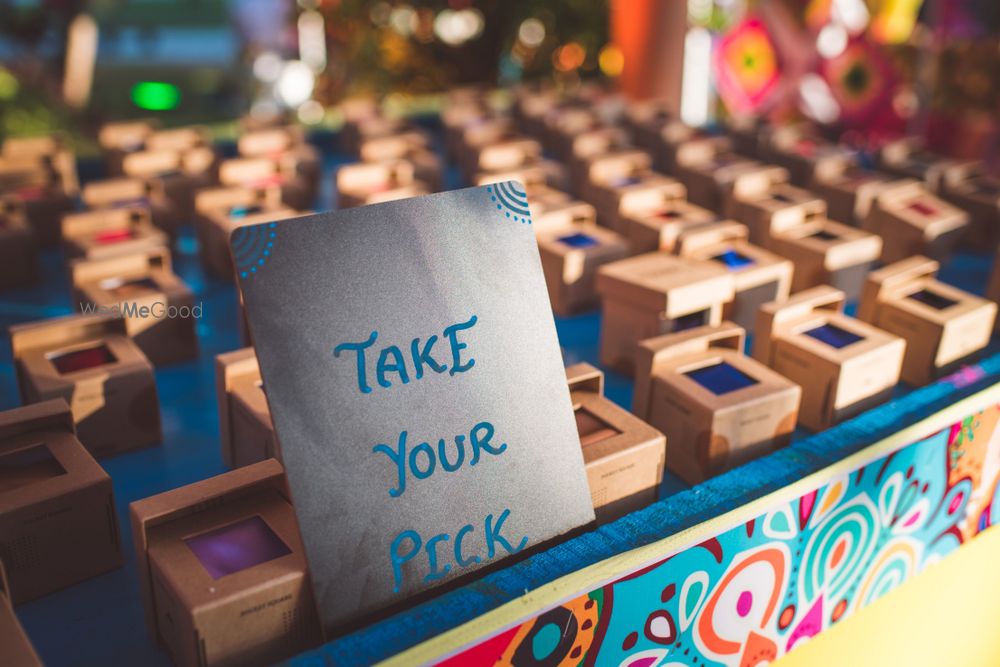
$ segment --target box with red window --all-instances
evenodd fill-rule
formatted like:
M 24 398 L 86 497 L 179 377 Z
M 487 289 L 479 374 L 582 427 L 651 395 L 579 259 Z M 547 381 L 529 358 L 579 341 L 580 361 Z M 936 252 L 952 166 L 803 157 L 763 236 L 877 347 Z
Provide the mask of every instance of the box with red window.
M 23 403 L 28 404 L 60 397 L 69 403 L 80 441 L 97 459 L 159 443 L 161 439 L 160 414 L 152 364 L 127 334 L 125 320 L 111 315 L 80 314 L 15 325 L 9 330 L 18 384 Z
M 167 234 L 154 226 L 150 210 L 141 205 L 120 208 L 102 209 L 71 214 L 64 217 L 62 223 L 63 244 L 67 259 L 101 259 L 168 247 Z
M 17 201 L 22 206 L 24 214 L 40 243 L 48 245 L 57 243 L 59 239 L 60 219 L 63 214 L 73 209 L 78 188 L 75 163 L 72 153 L 62 149 L 51 155 L 9 150 L 9 140 L 0 154 L 0 196 Z

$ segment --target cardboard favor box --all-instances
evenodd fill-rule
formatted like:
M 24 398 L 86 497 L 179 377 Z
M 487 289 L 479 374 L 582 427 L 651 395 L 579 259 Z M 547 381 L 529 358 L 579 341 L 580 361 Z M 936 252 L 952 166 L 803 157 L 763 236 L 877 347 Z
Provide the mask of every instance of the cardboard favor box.
M 681 256 L 719 263 L 732 273 L 734 285 L 734 299 L 723 306 L 723 317 L 734 322 L 745 329 L 752 330 L 759 307 L 768 302 L 782 302 L 789 297 L 793 279 L 793 263 L 789 260 L 748 242 L 748 230 L 744 225 L 731 221 L 720 221 L 689 228 L 681 233 L 676 252 Z
M 860 296 L 863 283 L 868 273 L 878 260 L 883 248 L 883 241 L 880 236 L 821 217 L 814 217 L 775 233 L 771 236 L 769 247 L 773 252 L 792 261 L 795 266 L 791 291 L 796 292 L 814 287 L 828 285 L 844 292 L 847 299 L 854 300 Z
M 709 210 L 688 202 L 681 197 L 663 200 L 660 206 L 635 211 L 623 216 L 633 254 L 639 254 L 659 251 L 676 252 L 677 242 L 686 229 L 693 229 L 718 220 L 718 216 Z
M 748 227 L 750 240 L 763 247 L 770 248 L 773 236 L 792 227 L 811 220 L 825 218 L 827 213 L 827 203 L 813 192 L 784 183 L 776 184 L 761 182 L 753 189 L 746 189 L 733 200 L 732 217 Z
M 58 163 L 32 156 L 24 157 L 0 156 L 0 195 L 4 200 L 17 202 L 41 244 L 49 245 L 59 242 L 59 222 L 62 215 L 73 210 L 76 204 L 75 162 L 70 154 L 62 153 Z
M 163 192 L 172 209 L 172 216 L 160 225 L 171 237 L 176 236 L 179 226 L 189 222 L 194 211 L 194 198 L 196 190 L 215 184 L 218 159 L 213 148 L 203 145 L 185 149 L 169 149 L 145 150 L 127 155 L 123 161 L 123 172 L 127 177 L 143 179 L 154 190 Z
M 444 166 L 442 159 L 428 147 L 427 138 L 423 132 L 411 131 L 400 135 L 395 135 L 367 140 L 363 144 L 360 151 L 362 162 L 381 162 L 401 159 L 410 162 L 413 166 L 416 178 L 426 184 L 430 192 L 443 190 Z
M 104 310 L 115 310 L 124 317 L 127 333 L 154 365 L 165 365 L 195 358 L 199 349 L 194 325 L 201 312 L 201 303 L 196 303 L 192 291 L 172 270 L 169 251 L 163 248 L 102 259 L 76 261 L 70 266 L 70 273 L 78 308 L 82 309 L 85 303 Z
M 633 412 L 667 434 L 667 464 L 669 469 L 690 484 L 695 484 L 788 444 L 796 425 L 802 390 L 798 385 L 744 354 L 744 329 L 729 322 L 716 326 L 705 326 L 644 340 L 638 345 Z
M 255 347 L 325 627 L 335 629 L 383 614 L 460 577 L 474 574 L 592 522 L 594 518 L 580 445 L 525 192 L 520 184 L 508 182 L 236 229 L 231 242 Z M 559 507 L 558 511 L 538 512 L 539 507 Z
M 66 215 L 62 221 L 62 235 L 65 252 L 68 259 L 104 259 L 136 253 L 143 253 L 167 249 L 169 241 L 167 235 L 153 225 L 150 210 L 141 205 L 95 210 Z
M 80 441 L 96 457 L 108 456 L 152 445 L 161 442 L 160 414 L 152 365 L 135 343 L 127 336 L 125 321 L 118 316 L 80 314 L 13 326 L 9 329 L 13 357 L 22 401 L 27 404 L 61 397 L 70 404 Z
M 204 234 L 207 241 L 202 249 L 202 261 L 207 270 L 217 278 L 232 281 L 234 278 L 232 254 L 227 241 L 234 230 L 245 225 L 253 225 L 261 222 L 287 219 L 300 216 L 304 213 L 281 205 L 274 207 L 267 204 L 239 205 L 218 209 L 205 213 Z
M 1000 178 L 983 172 L 982 165 L 976 165 L 960 172 L 946 182 L 943 187 L 944 198 L 970 215 L 970 224 L 965 240 L 974 247 L 987 247 L 996 245 L 1000 237 Z
M 254 188 L 275 186 L 281 189 L 282 202 L 289 207 L 298 210 L 306 210 L 312 207 L 317 197 L 319 176 L 313 152 L 308 146 L 287 151 L 276 156 L 240 157 L 223 161 L 219 166 L 219 183 L 224 186 L 240 186 Z
M 218 277 L 231 278 L 231 263 L 228 242 L 228 227 L 222 223 L 232 215 L 248 215 L 268 211 L 277 211 L 284 208 L 281 199 L 281 188 L 276 185 L 266 185 L 259 187 L 225 186 L 200 190 L 195 196 L 194 205 L 194 223 L 199 245 L 199 256 L 204 267 Z
M 744 158 L 734 153 L 721 150 L 715 139 L 703 139 L 688 142 L 679 147 L 676 156 L 676 174 L 679 181 L 686 187 L 689 201 L 728 217 L 732 216 L 734 202 L 746 192 L 757 192 L 776 184 L 788 181 L 789 175 L 785 168 Z
M 81 197 L 85 206 L 89 209 L 145 208 L 149 210 L 152 223 L 169 236 L 175 233 L 178 225 L 182 223 L 181 216 L 177 207 L 167 194 L 164 181 L 156 179 L 147 179 L 131 177 L 121 177 L 89 182 L 82 188 Z
M 571 187 L 573 192 L 579 194 L 585 190 L 591 162 L 610 153 L 628 149 L 630 145 L 626 131 L 622 128 L 613 126 L 602 126 L 577 134 L 570 139 L 568 162 Z
M 147 135 L 145 139 L 145 149 L 152 151 L 186 151 L 203 147 L 210 147 L 212 143 L 211 132 L 206 126 L 190 126 L 156 130 Z
M 602 265 L 627 257 L 630 253 L 629 242 L 614 232 L 597 225 L 593 207 L 583 202 L 568 202 L 550 206 L 534 220 L 534 225 L 544 274 L 553 311 L 560 315 L 568 315 L 597 306 L 599 302 L 595 284 L 597 269 Z
M 876 270 L 869 275 L 858 309 L 858 318 L 906 339 L 907 345 L 902 371 L 902 379 L 909 384 L 924 385 L 954 369 L 988 344 L 993 330 L 997 311 L 997 304 L 946 284 L 935 279 L 939 266 L 937 262 L 921 256 L 916 256 Z
M 77 439 L 69 406 L 60 398 L 0 413 L 0 553 L 9 578 L 8 597 L 15 605 L 34 599 L 119 567 L 122 557 L 111 479 Z M 0 655 L 7 650 L 3 643 Z
M 76 167 L 76 158 L 71 149 L 68 136 L 58 134 L 42 135 L 6 139 L 0 149 L 0 157 L 6 161 L 17 163 L 33 163 L 40 168 L 53 174 L 55 182 L 66 197 L 73 198 L 79 193 L 79 180 Z
M 823 138 L 815 128 L 803 125 L 789 125 L 777 128 L 770 132 L 765 153 L 767 159 L 788 169 L 793 183 L 803 187 L 810 187 L 814 182 L 835 174 L 841 173 L 855 164 L 856 159 L 853 151 Z
M 561 103 L 563 97 L 553 87 L 539 86 L 533 83 L 526 83 L 518 86 L 515 93 L 516 97 L 513 107 L 513 115 L 519 127 L 529 135 L 541 138 L 545 128 L 545 117 Z
M 23 204 L 15 199 L 0 198 L 0 265 L 3 269 L 0 273 L 0 290 L 33 284 L 38 278 L 38 248 L 37 237 L 25 217 Z
M 243 156 L 250 157 L 274 155 L 306 143 L 303 130 L 300 126 L 292 125 L 278 125 L 269 127 L 248 130 L 241 133 L 237 140 L 237 152 Z
M 885 144 L 878 152 L 878 168 L 902 178 L 915 179 L 924 183 L 931 192 L 939 193 L 954 172 L 965 169 L 975 162 L 950 158 L 927 149 L 922 137 L 905 137 Z
M 98 143 L 104 156 L 109 175 L 116 176 L 122 174 L 122 161 L 126 155 L 144 149 L 147 140 L 159 127 L 159 120 L 138 120 L 107 123 L 100 128 L 98 135 Z
M 377 163 L 369 163 L 363 162 L 344 165 L 337 170 L 335 180 L 338 208 L 347 208 L 375 203 L 378 198 L 402 189 L 415 187 L 426 191 L 426 186 L 417 180 L 413 163 L 405 160 L 395 160 Z
M 665 456 L 665 438 L 662 433 L 604 396 L 604 373 L 585 362 L 565 368 L 586 468 L 592 502 L 599 522 L 607 522 L 655 502 L 663 476 Z
M 900 181 L 898 177 L 885 173 L 857 167 L 850 167 L 841 172 L 826 174 L 814 180 L 810 186 L 810 190 L 826 202 L 829 217 L 837 222 L 865 228 L 868 214 L 877 196 L 885 189 Z
M 652 160 L 650 154 L 636 150 L 625 150 L 596 159 L 590 163 L 587 184 L 582 196 L 596 207 L 599 223 L 621 234 L 628 234 L 626 218 L 630 213 L 659 209 L 663 204 L 685 198 L 685 188 L 676 180 L 651 170 Z
M 899 380 L 906 346 L 904 339 L 844 314 L 845 293 L 828 286 L 821 286 L 797 293 L 784 303 L 765 304 L 759 312 L 753 343 L 753 357 L 803 388 L 798 423 L 812 430 L 822 430 L 888 399 Z
M 704 325 L 717 325 L 722 321 L 723 304 L 733 300 L 735 293 L 733 276 L 722 263 L 671 256 L 664 253 L 648 253 L 604 265 L 598 270 L 597 289 L 602 299 L 600 358 L 603 364 L 630 375 L 634 372 L 635 355 L 638 341 L 664 334 Z
M 876 198 L 866 220 L 866 228 L 883 237 L 882 263 L 890 264 L 916 254 L 924 255 L 934 259 L 944 259 L 949 256 L 965 232 L 969 222 L 969 214 L 961 210 L 928 192 L 924 185 L 914 181 L 903 181 L 883 190 Z
M 215 360 L 216 384 L 223 461 L 231 468 L 237 468 L 271 458 L 281 459 L 280 447 L 275 436 L 271 416 L 263 386 L 255 351 L 252 347 L 218 355 Z
M 601 119 L 593 109 L 584 105 L 566 105 L 553 111 L 545 117 L 545 133 L 546 145 L 557 158 L 563 161 L 569 160 L 572 155 L 572 149 L 575 138 L 581 134 L 597 129 L 603 126 Z
M 269 664 L 286 659 L 321 642 L 322 637 L 301 540 L 280 464 L 272 459 L 132 503 L 129 509 L 148 630 L 154 641 L 165 649 L 178 667 L 207 667 L 216 665 Z

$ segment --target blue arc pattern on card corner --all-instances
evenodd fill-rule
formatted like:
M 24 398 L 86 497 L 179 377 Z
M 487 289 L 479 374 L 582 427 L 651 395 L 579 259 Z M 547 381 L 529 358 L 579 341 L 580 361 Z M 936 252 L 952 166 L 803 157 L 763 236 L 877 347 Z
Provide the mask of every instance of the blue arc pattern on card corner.
M 521 223 L 531 224 L 530 212 L 526 192 L 519 190 L 514 182 L 508 181 L 487 185 L 487 192 L 490 196 L 491 202 L 495 205 L 497 210 L 503 212 L 505 217 Z
M 235 266 L 241 277 L 246 278 L 255 273 L 264 265 L 273 252 L 277 233 L 277 225 L 274 221 L 270 223 L 240 227 L 233 231 L 232 248 Z

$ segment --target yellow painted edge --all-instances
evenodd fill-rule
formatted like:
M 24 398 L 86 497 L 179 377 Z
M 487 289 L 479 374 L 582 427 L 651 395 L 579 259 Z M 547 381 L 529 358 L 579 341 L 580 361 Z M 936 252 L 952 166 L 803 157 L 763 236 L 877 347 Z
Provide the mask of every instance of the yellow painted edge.
M 803 495 L 838 476 L 850 473 L 897 450 L 930 436 L 939 430 L 991 405 L 1000 402 L 1000 382 L 940 410 L 930 416 L 795 482 L 735 509 L 652 543 L 614 556 L 561 577 L 452 629 L 378 663 L 384 667 L 407 667 L 440 661 L 519 624 L 542 612 L 705 541 L 765 513 L 768 509 Z

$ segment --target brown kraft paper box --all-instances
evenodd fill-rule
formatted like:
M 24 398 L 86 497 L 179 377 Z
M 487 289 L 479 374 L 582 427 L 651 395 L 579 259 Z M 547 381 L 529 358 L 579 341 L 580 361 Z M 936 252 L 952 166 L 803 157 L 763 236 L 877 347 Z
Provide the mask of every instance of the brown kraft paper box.
M 622 128 L 614 126 L 602 126 L 576 135 L 571 138 L 568 161 L 571 190 L 578 195 L 585 190 L 591 162 L 611 153 L 631 148 L 626 131 Z
M 62 152 L 59 160 L 69 164 L 54 164 L 47 159 L 32 157 L 14 157 L 0 156 L 0 196 L 7 201 L 17 201 L 41 245 L 52 245 L 58 243 L 61 216 L 74 209 L 76 202 L 76 180 L 75 163 L 70 153 Z
M 211 131 L 206 126 L 193 125 L 168 129 L 156 130 L 147 136 L 145 142 L 145 149 L 152 151 L 184 151 L 204 147 L 212 147 Z
M 795 264 L 791 291 L 795 292 L 823 285 L 829 285 L 844 292 L 849 300 L 857 299 L 860 294 L 865 278 L 882 251 L 883 243 L 880 236 L 821 217 L 815 217 L 798 224 L 793 224 L 771 236 L 770 250 L 789 259 Z
M 809 189 L 823 199 L 827 204 L 829 217 L 838 222 L 858 227 L 865 228 L 868 215 L 877 196 L 885 189 L 901 181 L 901 179 L 892 175 L 858 167 L 850 167 L 841 172 L 826 174 L 814 180 Z
M 543 272 L 553 311 L 564 316 L 596 307 L 599 302 L 595 284 L 597 270 L 600 266 L 629 256 L 629 243 L 615 232 L 596 225 L 593 207 L 582 202 L 571 202 L 566 204 L 553 206 L 533 221 Z
M 96 459 L 160 443 L 161 439 L 159 406 L 152 365 L 135 343 L 127 336 L 125 321 L 120 318 L 97 315 L 71 315 L 10 327 L 12 350 L 22 402 L 26 404 L 57 398 L 65 399 L 71 407 L 79 439 Z
M 128 177 L 116 178 L 90 182 L 83 187 L 81 194 L 82 201 L 89 210 L 145 207 L 150 211 L 151 221 L 155 226 L 169 235 L 179 225 L 179 214 L 175 204 L 167 197 L 162 181 Z
M 218 267 L 228 267 L 229 256 L 228 237 L 214 234 L 215 218 L 225 219 L 234 214 L 244 215 L 282 209 L 281 192 L 279 185 L 258 187 L 226 186 L 204 189 L 195 194 L 194 224 L 199 244 L 199 254 L 203 267 L 213 272 Z
M 688 202 L 681 197 L 676 198 L 664 198 L 660 206 L 631 212 L 623 215 L 624 223 L 630 241 L 633 254 L 661 251 L 672 253 L 676 251 L 677 242 L 684 230 L 694 228 L 719 219 L 714 213 L 706 209 Z
M 905 181 L 884 190 L 877 197 L 868 215 L 866 227 L 883 238 L 882 263 L 890 264 L 917 254 L 940 260 L 949 256 L 965 232 L 969 222 L 969 214 L 931 194 L 922 184 L 912 181 Z
M 686 195 L 685 188 L 676 180 L 651 170 L 652 159 L 649 154 L 638 150 L 626 150 L 593 160 L 590 165 L 585 191 L 581 195 L 596 207 L 598 223 L 624 235 L 628 234 L 625 216 L 630 213 L 660 208 L 665 201 L 684 199 Z
M 154 641 L 168 651 L 177 667 L 263 665 L 281 661 L 321 642 L 322 636 L 298 528 L 281 466 L 277 461 L 268 460 L 132 503 L 130 513 L 148 630 Z
M 215 362 L 217 395 L 219 410 L 222 452 L 222 458 L 228 467 L 237 468 L 271 458 L 281 459 L 280 447 L 276 438 L 255 352 L 252 346 L 216 356 Z
M 748 242 L 748 230 L 744 225 L 731 221 L 719 221 L 688 228 L 680 237 L 677 251 L 680 256 L 719 263 L 733 273 L 735 298 L 723 306 L 723 317 L 748 330 L 752 330 L 755 325 L 757 311 L 762 304 L 773 301 L 782 302 L 789 296 L 793 278 L 793 262 Z
M 126 155 L 144 149 L 148 138 L 159 128 L 159 122 L 155 120 L 138 120 L 108 123 L 102 126 L 98 134 L 98 143 L 104 156 L 108 173 L 114 177 L 122 174 L 122 161 Z
M 260 222 L 285 219 L 304 215 L 307 213 L 284 207 L 274 209 L 266 207 L 250 206 L 225 209 L 205 214 L 207 223 L 205 230 L 207 242 L 203 250 L 202 260 L 207 270 L 216 277 L 225 280 L 233 280 L 234 276 L 231 252 L 228 249 L 228 239 L 233 230 L 241 226 Z
M 214 184 L 217 176 L 218 159 L 214 150 L 206 145 L 183 150 L 149 150 L 133 153 L 123 159 L 123 171 L 127 177 L 143 179 L 156 191 L 162 191 L 171 205 L 173 215 L 163 228 L 172 238 L 176 236 L 179 226 L 190 221 L 194 211 L 194 197 L 197 190 Z
M 322 159 L 316 147 L 309 144 L 301 127 L 285 125 L 266 128 L 245 132 L 237 139 L 237 148 L 239 155 L 248 158 L 263 157 L 278 161 L 282 166 L 283 171 L 301 188 L 301 193 L 297 194 L 289 190 L 289 196 L 301 196 L 301 201 L 293 202 L 289 200 L 289 205 L 301 204 L 304 208 L 312 206 L 318 194 L 319 182 L 322 172 Z
M 105 209 L 75 213 L 64 217 L 62 223 L 63 244 L 67 259 L 101 259 L 168 248 L 168 236 L 153 225 L 149 209 L 139 206 L 131 206 L 126 208 Z
M 0 266 L 4 267 L 0 274 L 0 290 L 29 285 L 38 280 L 38 248 L 37 239 L 24 214 L 23 204 L 16 200 L 0 198 Z
M 15 162 L 28 163 L 33 162 L 42 168 L 55 174 L 56 180 L 65 196 L 73 198 L 79 194 L 79 181 L 76 166 L 76 158 L 70 147 L 69 139 L 63 134 L 54 134 L 15 138 L 9 138 L 4 141 L 0 155 L 3 159 Z
M 613 403 L 603 395 L 604 373 L 585 362 L 567 367 L 566 371 L 594 509 L 599 523 L 608 522 L 656 501 L 663 475 L 666 443 L 664 435 L 634 415 Z
M 734 153 L 719 150 L 716 139 L 702 139 L 688 142 L 678 148 L 676 159 L 677 164 L 676 173 L 678 179 L 687 189 L 688 199 L 693 203 L 717 212 L 726 217 L 732 217 L 734 201 L 738 200 L 744 192 L 756 192 L 776 184 L 788 181 L 789 174 L 784 168 L 747 159 Z
M 807 190 L 783 183 L 773 185 L 765 182 L 760 182 L 755 189 L 746 188 L 733 202 L 732 211 L 733 218 L 748 226 L 750 241 L 764 248 L 771 248 L 773 234 L 806 221 L 825 218 L 827 213 L 827 204 L 822 198 Z
M 970 217 L 970 225 L 964 241 L 973 248 L 996 245 L 1000 239 L 1000 178 L 994 175 L 985 173 L 984 166 L 980 163 L 975 163 L 966 168 L 952 170 L 944 182 L 942 190 L 943 198 L 968 213 Z
M 649 253 L 607 264 L 599 268 L 596 286 L 602 300 L 600 359 L 603 364 L 628 375 L 633 375 L 636 348 L 639 341 L 660 335 L 703 325 L 721 324 L 723 305 L 734 298 L 734 281 L 730 272 L 721 264 L 678 257 L 660 253 Z
M 946 181 L 954 170 L 962 170 L 976 163 L 973 161 L 954 159 L 927 150 L 924 140 L 919 137 L 905 137 L 888 143 L 881 148 L 878 154 L 879 168 L 901 178 L 916 179 L 924 183 L 931 192 L 937 193 L 941 192 Z
M 666 434 L 668 445 L 667 464 L 669 469 L 690 484 L 695 484 L 787 445 L 795 428 L 802 391 L 799 386 L 743 353 L 745 331 L 729 321 L 717 326 L 706 326 L 644 340 L 639 344 L 633 412 Z
M 309 209 L 315 201 L 318 182 L 314 183 L 310 170 L 313 166 L 307 157 L 300 159 L 294 150 L 276 157 L 242 157 L 225 160 L 219 165 L 219 183 L 224 186 L 242 186 L 251 188 L 276 187 L 280 188 L 282 201 L 288 207 L 299 210 Z
M 510 170 L 542 162 L 541 153 L 541 147 L 537 140 L 519 135 L 511 135 L 479 146 L 470 151 L 465 170 L 466 179 L 471 181 L 476 173 L 501 171 Z
M 764 304 L 759 313 L 753 344 L 753 357 L 800 386 L 803 391 L 799 419 L 801 425 L 814 431 L 822 430 L 885 401 L 899 380 L 906 343 L 904 339 L 843 314 L 845 293 L 828 286 L 820 286 L 796 294 L 783 304 Z
M 76 298 L 81 310 L 86 303 L 102 310 L 116 309 L 125 319 L 127 333 L 155 366 L 166 365 L 195 358 L 199 349 L 195 328 L 196 307 L 192 290 L 172 271 L 169 252 L 164 248 L 98 260 L 83 260 L 73 263 L 70 268 L 71 280 Z
M 793 183 L 802 187 L 809 187 L 817 180 L 821 180 L 830 175 L 841 173 L 856 163 L 853 152 L 849 149 L 826 140 L 813 128 L 803 124 L 775 128 L 769 135 L 766 159 L 788 169 Z
M 876 270 L 869 275 L 858 309 L 858 318 L 905 339 L 907 344 L 902 371 L 903 382 L 917 386 L 926 384 L 954 369 L 988 345 L 996 320 L 997 304 L 935 280 L 939 266 L 937 262 L 921 256 L 916 256 Z
M 338 208 L 350 208 L 375 202 L 371 201 L 380 195 L 398 190 L 415 186 L 425 191 L 426 186 L 417 181 L 413 164 L 404 160 L 397 160 L 379 163 L 358 163 L 343 165 L 336 171 L 335 184 L 337 195 Z
M 0 554 L 9 578 L 8 596 L 14 605 L 29 601 L 122 566 L 122 557 L 111 479 L 76 437 L 70 408 L 62 399 L 53 399 L 0 413 Z

